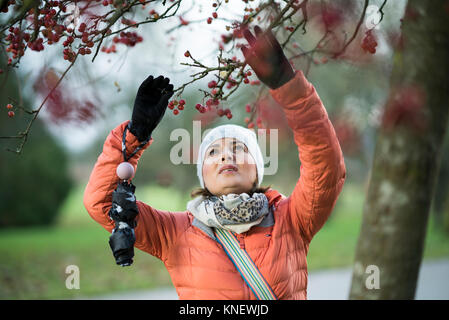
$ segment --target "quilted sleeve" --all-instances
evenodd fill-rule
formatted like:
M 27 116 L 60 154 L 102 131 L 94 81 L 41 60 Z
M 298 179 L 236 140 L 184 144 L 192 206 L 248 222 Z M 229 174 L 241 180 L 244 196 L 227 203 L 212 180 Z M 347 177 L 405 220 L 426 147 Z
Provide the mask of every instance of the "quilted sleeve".
M 293 79 L 279 88 L 269 91 L 285 112 L 289 127 L 293 130 L 294 140 L 299 152 L 300 168 L 300 176 L 292 193 L 287 200 L 289 204 L 289 215 L 293 225 L 302 236 L 306 243 L 310 243 L 313 237 L 325 223 L 332 211 L 343 186 L 346 175 L 346 170 L 343 155 L 335 131 L 321 100 L 314 87 L 299 69 Z
M 112 204 L 112 193 L 115 189 L 119 181 L 116 171 L 117 166 L 124 161 L 121 148 L 123 132 L 129 121 L 129 120 L 122 123 L 110 132 L 104 144 L 102 153 L 99 156 L 92 171 L 87 185 L 84 192 L 83 203 L 90 216 L 107 230 L 110 234 L 115 226 L 114 221 L 109 218 L 108 214 Z M 137 200 L 136 202 L 138 207 L 139 213 L 136 218 L 137 224 L 135 231 L 136 240 L 135 247 L 151 254 L 163 260 L 168 252 L 172 243 L 175 241 L 178 233 L 179 225 L 183 223 L 183 215 L 175 213 L 157 210 L 146 204 Z M 134 135 L 128 131 L 126 137 L 126 147 L 128 156 L 141 144 Z M 153 137 L 151 140 L 130 159 L 128 160 L 133 166 L 136 172 L 138 161 L 142 154 L 153 142 Z

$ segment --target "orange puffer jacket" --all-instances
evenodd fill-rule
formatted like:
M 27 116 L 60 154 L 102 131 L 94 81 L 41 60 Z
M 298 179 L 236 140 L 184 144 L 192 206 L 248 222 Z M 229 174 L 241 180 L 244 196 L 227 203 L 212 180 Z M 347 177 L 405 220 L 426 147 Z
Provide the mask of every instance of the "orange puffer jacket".
M 297 71 L 295 78 L 276 90 L 271 90 L 272 96 L 281 106 L 294 133 L 294 140 L 299 149 L 300 169 L 300 177 L 291 195 L 287 197 L 270 188 L 266 193 L 270 206 L 274 205 L 274 225 L 267 227 L 255 226 L 237 237 L 246 250 L 274 292 L 278 299 L 307 299 L 307 265 L 306 258 L 311 239 L 323 225 L 332 211 L 345 180 L 346 171 L 342 152 L 333 127 L 322 103 L 312 84 L 306 79 L 301 71 Z M 190 211 L 172 212 L 159 210 L 137 200 L 139 212 L 135 231 L 136 239 L 135 247 L 161 259 L 167 268 L 180 299 L 216 299 L 255 300 L 256 298 L 220 245 L 205 232 L 193 224 L 194 218 Z M 112 232 L 115 223 L 107 216 L 112 204 L 112 193 L 118 182 L 116 171 L 117 165 L 123 161 L 121 143 L 123 131 L 129 121 L 125 121 L 110 132 L 104 144 L 103 150 L 98 159 L 92 172 L 84 194 L 84 205 L 91 217 L 103 226 L 107 231 Z M 128 133 L 126 139 L 127 150 L 129 154 L 140 144 L 132 134 Z M 136 168 L 142 152 L 154 142 L 152 138 L 149 143 L 129 161 Z

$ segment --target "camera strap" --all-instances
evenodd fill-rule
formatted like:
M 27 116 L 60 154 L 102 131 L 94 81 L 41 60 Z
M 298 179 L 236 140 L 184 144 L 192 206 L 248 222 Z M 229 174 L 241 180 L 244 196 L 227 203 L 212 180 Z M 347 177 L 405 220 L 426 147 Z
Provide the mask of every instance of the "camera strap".
M 222 246 L 228 256 L 236 267 L 243 279 L 252 291 L 258 300 L 278 300 L 269 285 L 263 277 L 259 270 L 245 249 L 241 248 L 239 243 L 235 236 L 231 231 L 219 228 L 214 228 L 214 232 L 217 240 Z
M 144 141 L 133 151 L 129 157 L 127 157 L 126 152 L 126 134 L 129 129 L 131 126 L 131 119 L 128 124 L 125 128 L 123 133 L 122 144 L 122 150 L 124 161 L 126 162 L 131 158 L 141 149 L 148 143 L 151 138 L 151 137 L 148 138 Z

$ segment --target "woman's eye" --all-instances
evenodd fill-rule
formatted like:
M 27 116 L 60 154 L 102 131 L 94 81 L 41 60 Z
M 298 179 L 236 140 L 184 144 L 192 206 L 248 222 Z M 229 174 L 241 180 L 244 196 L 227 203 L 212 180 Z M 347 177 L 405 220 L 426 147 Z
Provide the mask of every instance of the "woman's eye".
M 235 145 L 234 149 L 237 150 L 241 151 L 245 149 L 244 148 L 242 145 Z
M 215 153 L 215 149 L 211 149 L 209 152 L 209 155 L 213 155 Z

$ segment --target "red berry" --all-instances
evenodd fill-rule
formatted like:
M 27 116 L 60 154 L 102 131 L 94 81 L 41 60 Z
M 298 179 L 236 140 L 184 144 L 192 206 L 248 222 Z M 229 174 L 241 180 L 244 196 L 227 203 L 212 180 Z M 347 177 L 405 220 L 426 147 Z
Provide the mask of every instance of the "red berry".
M 217 83 L 215 80 L 213 80 L 209 82 L 208 85 L 209 88 L 213 88 L 216 87 Z
M 185 105 L 185 100 L 182 99 L 179 101 L 179 105 Z
M 249 117 L 245 117 L 244 121 L 246 122 L 244 123 L 249 123 L 250 119 Z
M 372 30 L 368 30 L 365 34 L 365 36 L 361 45 L 361 46 L 364 50 L 369 52 L 373 55 L 376 51 L 376 47 L 378 44 Z
M 232 114 L 231 113 L 227 113 L 226 115 L 228 119 L 231 119 L 232 118 Z
M 183 110 L 184 109 L 184 105 L 183 104 L 179 104 L 178 107 L 179 110 Z
M 212 19 L 210 16 L 207 20 L 207 23 L 210 24 L 212 23 Z
M 13 117 L 15 114 L 13 111 L 9 111 L 8 114 L 9 117 Z
M 179 110 L 175 109 L 174 111 L 173 109 L 173 114 L 175 115 L 179 114 Z
M 186 51 L 184 54 L 185 57 L 190 57 L 190 55 L 189 51 Z
M 251 112 L 251 108 L 250 104 L 248 104 L 244 107 L 246 108 L 246 112 L 249 113 Z
M 85 23 L 81 23 L 78 29 L 80 33 L 81 32 L 84 32 L 85 28 L 87 27 Z
M 218 108 L 217 113 L 220 117 L 224 115 L 224 113 L 223 109 L 219 109 Z
M 206 105 L 209 107 L 211 107 L 213 104 L 213 100 L 211 99 L 209 99 L 206 101 Z
M 213 18 L 217 18 L 218 16 L 217 12 L 213 12 L 212 14 Z
M 11 109 L 14 107 L 10 104 L 7 104 L 6 107 L 7 109 Z
M 247 127 L 249 128 L 253 128 L 254 127 L 254 123 L 250 122 L 252 123 L 249 123 Z

